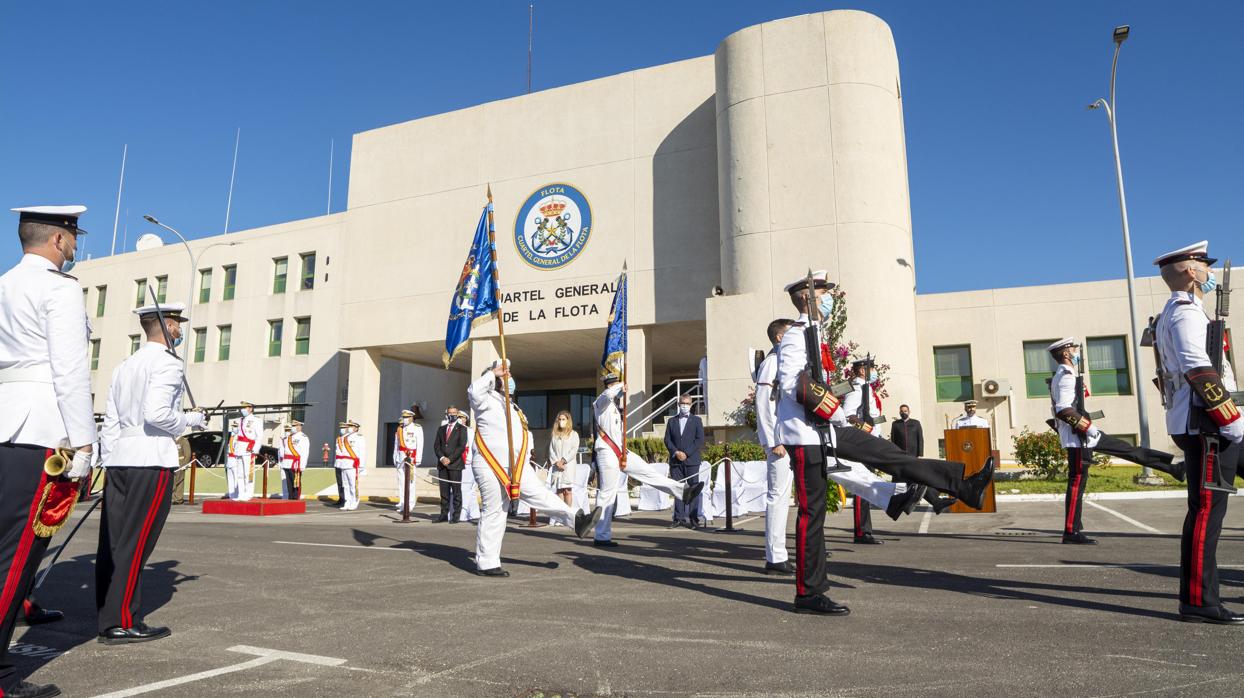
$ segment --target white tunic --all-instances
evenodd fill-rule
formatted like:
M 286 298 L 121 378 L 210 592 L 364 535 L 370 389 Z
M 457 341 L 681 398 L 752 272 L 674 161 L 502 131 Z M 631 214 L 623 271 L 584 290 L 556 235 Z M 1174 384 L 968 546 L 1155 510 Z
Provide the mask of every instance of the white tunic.
M 820 437 L 815 429 L 808 422 L 804 406 L 797 400 L 795 392 L 799 373 L 807 366 L 807 354 L 805 344 L 805 331 L 808 320 L 807 314 L 800 314 L 797 324 L 788 328 L 779 346 L 776 382 L 779 393 L 777 408 L 777 441 L 785 446 L 820 445 Z M 844 423 L 843 409 L 838 407 L 831 419 L 835 424 Z M 831 429 L 827 431 L 830 445 L 836 445 L 836 437 Z
M 474 428 L 478 439 L 483 441 L 500 466 L 510 472 L 510 465 L 506 462 L 510 451 L 506 444 L 506 424 L 504 400 L 503 394 L 495 389 L 495 376 L 490 372 L 475 379 L 468 388 L 469 405 L 475 415 Z M 532 443 L 529 434 L 525 440 L 526 422 L 512 397 L 510 405 L 513 452 L 515 461 L 526 462 L 530 454 L 521 453 L 523 441 L 531 448 Z M 469 447 L 472 459 L 482 461 L 483 457 L 472 440 Z
M 358 469 L 360 474 L 366 472 L 366 445 L 363 437 L 358 433 L 352 433 L 345 436 L 339 436 L 336 441 L 335 460 L 335 468 L 340 469 Z
M 843 397 L 841 406 L 835 416 L 840 412 L 844 419 L 858 415 L 864 395 L 865 378 L 856 377 L 851 380 L 852 391 Z M 870 389 L 870 399 L 871 403 L 868 410 L 870 418 L 875 420 L 881 417 L 881 411 L 877 406 L 877 402 Z M 881 432 L 876 432 L 878 436 Z
M 303 431 L 297 431 L 282 439 L 278 447 L 279 458 L 283 469 L 302 470 L 306 467 L 310 447 L 309 440 Z
M 240 418 L 237 429 L 231 432 L 232 438 L 231 456 L 242 458 L 258 454 L 263 433 L 263 419 L 253 414 Z
M 1076 407 L 1075 402 L 1077 398 L 1075 394 L 1076 376 L 1072 367 L 1065 364 L 1058 364 L 1050 384 L 1052 405 L 1051 412 L 1054 418 L 1061 445 L 1065 448 L 1090 448 L 1096 445 L 1100 440 L 1100 434 L 1091 439 L 1079 436 L 1070 425 L 1058 418 L 1057 413 L 1062 410 Z
M 161 344 L 148 342 L 119 365 L 113 372 L 101 437 L 101 463 L 103 467 L 142 467 L 175 468 L 179 465 L 178 450 L 175 440 L 186 430 L 186 416 L 180 407 L 183 387 L 184 364 Z
M 422 426 L 416 423 L 405 426 L 399 426 L 395 433 L 393 453 L 393 461 L 396 467 L 401 467 L 407 455 L 403 448 L 410 449 L 409 456 L 416 467 L 419 463 L 423 453 L 423 431 Z
M 616 446 L 620 449 L 624 447 L 624 442 L 622 438 L 622 416 L 616 400 L 623 387 L 622 383 L 618 382 L 613 384 L 604 390 L 596 399 L 594 403 L 594 410 L 598 434 L 597 438 L 594 444 L 594 449 L 614 452 L 602 435 L 606 433 Z
M 756 372 L 754 398 L 756 412 L 757 434 L 760 445 L 768 451 L 781 444 L 777 439 L 777 404 L 774 398 L 779 394 L 775 389 L 778 359 L 776 346 L 762 361 Z
M 958 429 L 972 427 L 989 428 L 989 424 L 987 420 L 976 414 L 969 416 L 965 413 L 953 420 L 951 426 L 952 429 Z
M 1197 433 L 1189 424 L 1193 391 L 1183 376 L 1192 369 L 1212 365 L 1206 350 L 1207 329 L 1210 321 L 1205 312 L 1202 300 L 1190 292 L 1173 292 L 1157 321 L 1155 340 L 1163 363 L 1163 378 L 1170 392 L 1166 407 L 1166 423 L 1170 435 Z M 1224 385 L 1230 391 L 1238 390 L 1234 377 L 1225 369 L 1222 376 Z
M 96 442 L 97 434 L 93 413 L 88 352 L 89 327 L 81 288 L 74 278 L 59 273 L 51 261 L 37 255 L 25 254 L 16 266 L 0 277 L 0 406 L 0 441 L 52 448 L 68 446 L 79 447 Z

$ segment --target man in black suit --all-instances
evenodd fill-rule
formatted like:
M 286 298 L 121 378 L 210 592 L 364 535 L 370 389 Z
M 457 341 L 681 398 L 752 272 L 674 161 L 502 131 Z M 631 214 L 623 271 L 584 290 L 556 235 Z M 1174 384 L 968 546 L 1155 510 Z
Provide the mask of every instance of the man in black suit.
M 672 479 L 690 484 L 698 475 L 701 465 L 701 451 L 704 444 L 704 433 L 702 421 L 699 417 L 691 413 L 693 398 L 689 395 L 682 395 L 679 400 L 679 411 L 666 425 L 664 442 L 669 453 L 670 475 Z M 698 528 L 701 515 L 699 497 L 688 505 L 679 500 L 675 501 L 674 520 L 670 527 L 686 526 L 692 529 Z
M 924 451 L 924 437 L 921 423 L 917 420 L 910 417 L 910 407 L 904 403 L 900 408 L 900 418 L 892 426 L 890 436 L 892 442 L 906 453 L 916 457 L 923 457 Z M 923 497 L 934 509 L 935 513 L 939 513 L 955 502 L 953 498 L 943 497 L 935 490 L 928 488 Z
M 459 421 L 460 415 L 457 407 L 451 405 L 446 412 L 447 423 L 438 428 L 434 441 L 434 453 L 437 458 L 437 475 L 439 479 L 441 511 L 435 522 L 444 522 L 457 523 L 462 506 L 461 478 L 464 465 L 463 455 L 467 444 L 467 429 Z

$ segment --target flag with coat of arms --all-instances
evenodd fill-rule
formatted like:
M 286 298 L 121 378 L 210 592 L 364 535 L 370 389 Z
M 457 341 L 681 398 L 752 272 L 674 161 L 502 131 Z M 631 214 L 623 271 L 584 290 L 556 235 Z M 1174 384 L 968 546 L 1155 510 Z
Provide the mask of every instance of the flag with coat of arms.
M 496 262 L 490 233 L 492 204 L 488 203 L 482 211 L 472 243 L 451 300 L 444 351 L 442 357 L 444 365 L 448 368 L 453 359 L 465 348 L 473 327 L 495 317 L 500 309 L 497 288 Z
M 617 288 L 610 312 L 601 362 L 601 373 L 602 377 L 612 374 L 625 381 L 624 370 L 627 347 L 627 274 L 625 263 L 617 283 Z

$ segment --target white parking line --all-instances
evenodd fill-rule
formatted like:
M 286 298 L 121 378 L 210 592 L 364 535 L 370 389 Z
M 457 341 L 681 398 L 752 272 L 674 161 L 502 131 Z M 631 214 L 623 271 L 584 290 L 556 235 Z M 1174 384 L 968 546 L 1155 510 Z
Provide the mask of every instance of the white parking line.
M 918 531 L 919 534 L 927 534 L 930 526 L 933 514 L 932 508 L 929 508 L 924 514 L 921 520 Z
M 1094 569 L 1098 568 L 1119 569 L 1144 569 L 1167 568 L 1175 568 L 1179 565 L 1163 564 L 1088 564 L 1068 563 L 1066 564 L 996 564 L 995 568 L 1059 569 Z M 1219 564 L 1218 568 L 1244 568 L 1244 564 Z
M 282 541 L 273 541 L 274 544 L 299 545 L 303 546 L 326 547 L 371 550 L 398 551 L 407 552 L 412 552 L 409 548 L 378 546 L 371 546 L 306 542 Z
M 239 645 L 228 648 L 228 651 L 256 655 L 254 659 L 216 669 L 196 673 L 168 680 L 146 684 L 131 688 L 99 695 L 94 698 L 125 698 L 231 673 L 235 673 L 281 660 L 285 660 L 324 666 L 339 666 L 345 663 L 344 659 Z
M 1119 512 L 1089 500 L 1084 501 L 1087 505 L 1106 512 L 1116 517 L 1141 529 L 1156 534 L 1163 534 L 1160 530 L 1142 523 Z

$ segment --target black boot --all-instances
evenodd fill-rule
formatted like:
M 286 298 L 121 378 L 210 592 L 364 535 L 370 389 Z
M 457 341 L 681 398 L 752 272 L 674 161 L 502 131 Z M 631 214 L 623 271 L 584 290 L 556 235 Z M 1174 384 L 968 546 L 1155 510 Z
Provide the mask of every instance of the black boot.
M 850 611 L 848 607 L 834 602 L 824 595 L 819 595 L 812 597 L 796 597 L 793 610 L 797 613 L 805 613 L 825 615 L 844 616 L 849 615 Z
M 964 485 L 961 489 L 959 499 L 973 509 L 981 509 L 984 505 L 984 500 L 989 485 L 992 480 L 996 465 L 994 458 L 990 456 L 981 470 L 964 480 Z
M 886 508 L 886 514 L 893 520 L 897 521 L 902 515 L 911 513 L 915 507 L 923 498 L 927 489 L 924 485 L 909 485 L 903 494 L 892 496 Z
M 1189 606 L 1181 603 L 1179 607 L 1179 619 L 1184 622 L 1191 622 L 1230 625 L 1244 625 L 1244 615 L 1233 612 L 1221 605 L 1214 607 L 1199 607 Z
M 39 685 L 20 680 L 20 682 L 2 694 L 8 698 L 50 698 L 61 695 L 60 689 L 54 684 Z
M 1081 532 L 1077 532 L 1070 534 L 1064 533 L 1062 540 L 1062 544 L 1089 545 L 1096 545 L 1097 541 L 1088 537 Z
M 931 504 L 934 515 L 938 515 L 958 502 L 958 501 L 955 497 L 937 497 Z
M 576 536 L 583 539 L 587 534 L 593 530 L 601 515 L 603 507 L 597 506 L 589 513 L 579 511 L 575 517 L 574 525 Z

